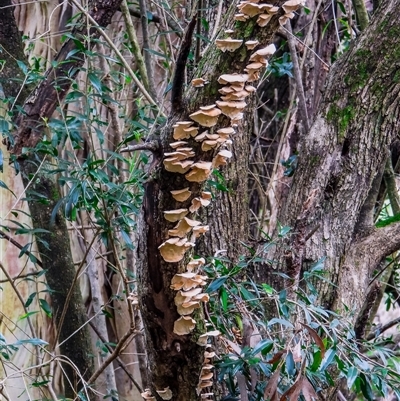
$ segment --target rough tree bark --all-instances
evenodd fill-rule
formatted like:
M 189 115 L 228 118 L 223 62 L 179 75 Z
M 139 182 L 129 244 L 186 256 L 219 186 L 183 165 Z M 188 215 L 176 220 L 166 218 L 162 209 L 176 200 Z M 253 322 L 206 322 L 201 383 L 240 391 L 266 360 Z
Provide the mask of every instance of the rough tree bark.
M 296 284 L 312 263 L 325 258 L 326 277 L 336 285 L 336 289 L 324 282 L 318 283 L 321 294 L 321 300 L 326 307 L 343 310 L 343 305 L 349 306 L 354 313 L 353 323 L 362 308 L 373 272 L 378 268 L 382 259 L 400 247 L 400 224 L 396 223 L 380 229 L 374 228 L 373 216 L 374 206 L 374 180 L 382 170 L 387 160 L 389 146 L 399 133 L 399 62 L 400 42 L 398 36 L 400 26 L 396 17 L 400 7 L 397 1 L 385 1 L 375 15 L 369 27 L 354 44 L 331 69 L 322 102 L 310 131 L 300 143 L 299 160 L 287 200 L 280 213 L 280 221 L 285 225 L 292 227 L 292 234 L 287 241 L 290 246 L 290 253 L 278 247 L 274 257 L 281 262 L 277 268 L 287 272 Z M 259 279 L 272 281 L 271 274 L 275 269 L 259 269 Z

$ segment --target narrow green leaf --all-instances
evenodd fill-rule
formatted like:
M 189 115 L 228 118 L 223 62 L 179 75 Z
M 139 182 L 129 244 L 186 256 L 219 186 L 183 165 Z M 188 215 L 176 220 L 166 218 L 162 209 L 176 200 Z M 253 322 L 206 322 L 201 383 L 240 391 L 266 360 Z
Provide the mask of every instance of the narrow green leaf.
M 39 304 L 41 308 L 50 319 L 52 317 L 52 313 L 50 305 L 49 305 L 45 299 L 39 299 Z
M 352 366 L 348 369 L 347 378 L 347 386 L 350 391 L 358 375 L 358 371 L 356 367 Z

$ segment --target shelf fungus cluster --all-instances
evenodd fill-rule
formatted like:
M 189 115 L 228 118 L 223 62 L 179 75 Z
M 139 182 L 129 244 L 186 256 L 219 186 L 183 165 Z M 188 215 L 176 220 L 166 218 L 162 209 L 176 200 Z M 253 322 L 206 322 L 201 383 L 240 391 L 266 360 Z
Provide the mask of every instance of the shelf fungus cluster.
M 211 201 L 211 192 L 202 191 L 201 186 L 210 176 L 213 169 L 227 164 L 232 155 L 231 148 L 237 128 L 243 118 L 243 113 L 247 106 L 247 98 L 257 89 L 251 84 L 259 80 L 261 72 L 268 64 L 267 60 L 276 50 L 273 44 L 262 48 L 257 40 L 246 40 L 229 38 L 217 40 L 215 45 L 223 52 L 233 52 L 245 45 L 248 53 L 248 63 L 241 73 L 223 74 L 218 78 L 220 98 L 213 104 L 201 106 L 198 110 L 189 115 L 188 121 L 178 121 L 173 127 L 171 150 L 165 153 L 163 163 L 166 171 L 184 176 L 182 187 L 170 191 L 171 196 L 177 205 L 177 209 L 164 211 L 164 217 L 170 226 L 166 231 L 164 241 L 158 248 L 164 261 L 168 263 L 183 262 L 187 251 L 194 247 L 197 239 L 208 231 L 210 227 L 195 219 L 198 210 L 209 205 Z M 172 277 L 170 286 L 175 292 L 174 301 L 179 317 L 174 323 L 173 333 L 180 336 L 190 335 L 196 327 L 196 310 L 201 308 L 202 303 L 209 301 L 209 295 L 203 291 L 207 279 L 200 271 L 205 262 L 204 258 L 192 259 Z M 274 15 L 279 13 L 281 24 L 284 18 L 290 18 L 295 10 L 302 4 L 303 0 L 289 0 L 282 6 L 282 10 L 277 7 L 254 0 L 239 2 L 239 13 L 235 15 L 235 20 L 244 21 L 250 18 L 257 18 L 257 25 L 265 26 Z M 208 350 L 208 337 L 219 335 L 219 331 L 210 331 L 198 337 L 197 344 L 205 348 L 205 358 L 198 386 L 198 392 L 202 399 L 209 400 L 212 394 L 202 392 L 212 385 L 212 365 L 210 361 L 214 353 Z M 200 90 L 209 82 L 201 76 L 192 80 L 192 86 Z M 156 392 L 164 399 L 171 396 L 168 388 Z M 223 128 L 217 126 L 219 121 L 225 123 Z M 234 36 L 234 31 L 230 30 L 225 33 Z M 152 395 L 147 393 L 145 399 L 151 399 Z M 201 150 L 201 157 L 195 149 Z
M 241 1 L 238 6 L 239 13 L 235 14 L 235 20 L 245 22 L 250 18 L 257 17 L 256 23 L 261 27 L 265 27 L 269 23 L 273 16 L 279 12 L 279 7 L 264 3 L 260 2 L 260 0 L 249 0 L 247 1 Z M 304 4 L 304 0 L 288 0 L 282 5 L 282 9 L 284 14 L 279 17 L 279 23 L 283 26 L 287 20 L 293 18 L 295 14 L 294 13 L 298 8 Z

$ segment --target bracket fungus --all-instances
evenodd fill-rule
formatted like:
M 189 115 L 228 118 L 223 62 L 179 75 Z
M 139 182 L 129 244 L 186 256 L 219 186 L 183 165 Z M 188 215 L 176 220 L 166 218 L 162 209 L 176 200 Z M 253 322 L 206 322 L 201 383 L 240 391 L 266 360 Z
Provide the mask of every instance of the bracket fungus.
M 192 199 L 191 206 L 190 205 L 189 210 L 192 214 L 193 213 L 200 209 L 200 207 L 204 206 L 204 207 L 208 206 L 211 202 L 210 198 L 206 198 L 202 196 L 198 197 L 196 197 Z
M 206 181 L 211 173 L 212 164 L 213 163 L 209 162 L 200 161 L 192 165 L 190 170 L 185 176 L 186 179 L 191 182 L 202 182 Z
M 193 122 L 189 121 L 181 121 L 173 125 L 174 130 L 173 133 L 173 137 L 175 140 L 186 139 L 190 138 L 190 131 L 184 131 L 189 128 L 193 125 Z
M 228 51 L 229 52 L 233 52 L 241 47 L 243 40 L 241 39 L 233 39 L 229 37 L 230 38 L 224 39 L 218 39 L 215 41 L 217 48 L 224 52 Z
M 165 167 L 166 170 L 170 172 L 182 174 L 186 173 L 194 163 L 192 160 L 179 160 L 173 157 L 174 158 L 170 158 L 164 159 L 163 163 Z
M 272 18 L 273 15 L 271 14 L 260 14 L 256 22 L 260 27 L 265 27 L 269 23 Z
M 195 238 L 197 238 L 209 231 L 209 226 L 207 225 L 205 226 L 197 226 L 193 228 L 193 234 Z
M 288 20 L 293 18 L 296 15 L 292 12 L 285 14 L 279 18 L 279 22 L 281 26 L 284 26 Z
M 218 168 L 219 166 L 223 166 L 227 164 L 227 159 L 228 159 L 232 157 L 232 152 L 226 149 L 220 150 L 213 160 L 213 164 L 214 168 Z
M 295 11 L 301 6 L 305 3 L 304 2 L 303 0 L 287 0 L 282 6 L 282 7 L 285 12 L 286 15 Z
M 217 123 L 219 115 L 221 114 L 221 111 L 214 105 L 209 105 L 211 106 L 206 106 L 200 107 L 200 110 L 196 112 L 189 115 L 189 117 L 200 125 L 206 127 L 213 127 Z
M 194 259 L 190 261 L 187 265 L 187 268 L 188 272 L 192 272 L 197 269 L 204 265 L 205 264 L 205 260 L 204 258 L 200 258 L 198 259 Z
M 265 58 L 272 55 L 276 52 L 276 48 L 274 44 L 270 44 L 264 48 L 260 49 L 253 53 L 250 57 L 250 61 L 253 62 L 257 62 L 261 63 L 266 66 L 267 62 Z
M 171 194 L 174 199 L 180 202 L 184 202 L 185 201 L 191 196 L 191 192 L 188 187 L 185 188 L 180 190 L 176 190 L 170 191 Z
M 152 395 L 150 389 L 144 389 L 146 390 L 142 393 L 141 394 L 142 398 L 146 400 L 147 401 L 156 401 L 156 398 L 153 396 Z
M 230 102 L 222 101 L 216 101 L 217 104 L 223 114 L 232 119 L 234 119 L 243 111 L 247 104 L 243 101 L 235 102 L 237 101 L 228 101 Z
M 209 82 L 202 78 L 196 78 L 191 81 L 193 87 L 197 88 L 201 87 L 205 87 L 203 86 Z
M 172 392 L 169 387 L 167 387 L 162 390 L 156 390 L 157 394 L 164 400 L 168 400 L 172 399 L 173 395 Z
M 164 217 L 167 221 L 174 222 L 181 220 L 184 217 L 188 214 L 188 209 L 175 209 L 177 210 L 166 211 L 162 212 L 164 213 Z
M 248 79 L 248 75 L 246 74 L 242 74 L 235 73 L 231 74 L 225 74 L 221 75 L 218 79 L 218 83 L 222 84 L 222 85 L 239 83 L 243 83 L 244 84 Z
M 188 142 L 184 141 L 175 141 L 177 142 L 173 142 L 168 145 L 174 149 L 176 149 L 182 146 L 184 146 L 188 144 Z
M 173 228 L 175 229 L 168 230 L 168 234 L 169 236 L 182 238 L 189 232 L 194 228 L 202 224 L 201 223 L 201 222 L 189 219 L 190 218 L 184 217 L 183 219 L 179 221 L 177 225 Z
M 202 142 L 201 150 L 205 152 L 211 150 L 217 146 L 218 144 L 217 140 L 206 140 Z
M 238 13 L 234 15 L 234 20 L 237 21 L 246 22 L 249 17 L 249 16 L 246 15 L 242 13 Z
M 192 317 L 188 316 L 181 316 L 179 319 L 174 322 L 174 327 L 173 332 L 178 335 L 185 335 L 190 334 L 191 331 L 195 328 L 196 322 Z
M 263 12 L 263 4 L 257 4 L 251 1 L 241 1 L 243 2 L 239 3 L 238 8 L 240 12 L 241 13 L 250 17 L 253 17 Z
M 184 273 L 178 273 L 174 275 L 171 281 L 170 288 L 177 291 L 182 290 L 186 291 L 199 286 L 204 286 L 206 283 L 207 277 L 202 275 L 197 274 L 192 272 L 186 272 Z
M 194 244 L 190 242 L 185 238 L 171 238 L 162 243 L 158 248 L 162 257 L 165 261 L 170 263 L 174 263 L 178 262 L 183 259 L 185 253 L 189 248 L 194 246 Z
M 248 50 L 253 50 L 257 45 L 258 47 L 259 42 L 258 40 L 249 40 L 245 42 L 245 45 Z

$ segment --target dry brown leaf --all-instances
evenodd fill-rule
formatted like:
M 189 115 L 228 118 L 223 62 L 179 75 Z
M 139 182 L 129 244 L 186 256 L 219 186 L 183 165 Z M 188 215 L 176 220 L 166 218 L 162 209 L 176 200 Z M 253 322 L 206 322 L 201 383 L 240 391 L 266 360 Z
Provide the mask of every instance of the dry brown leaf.
M 264 398 L 266 401 L 271 400 L 273 400 L 275 395 L 277 395 L 277 388 L 280 376 L 280 368 L 277 368 L 270 378 L 266 387 L 264 391 Z
M 300 322 L 301 325 L 307 329 L 310 335 L 321 350 L 321 357 L 323 358 L 325 354 L 326 349 L 324 344 L 322 340 L 315 330 L 309 326 Z

